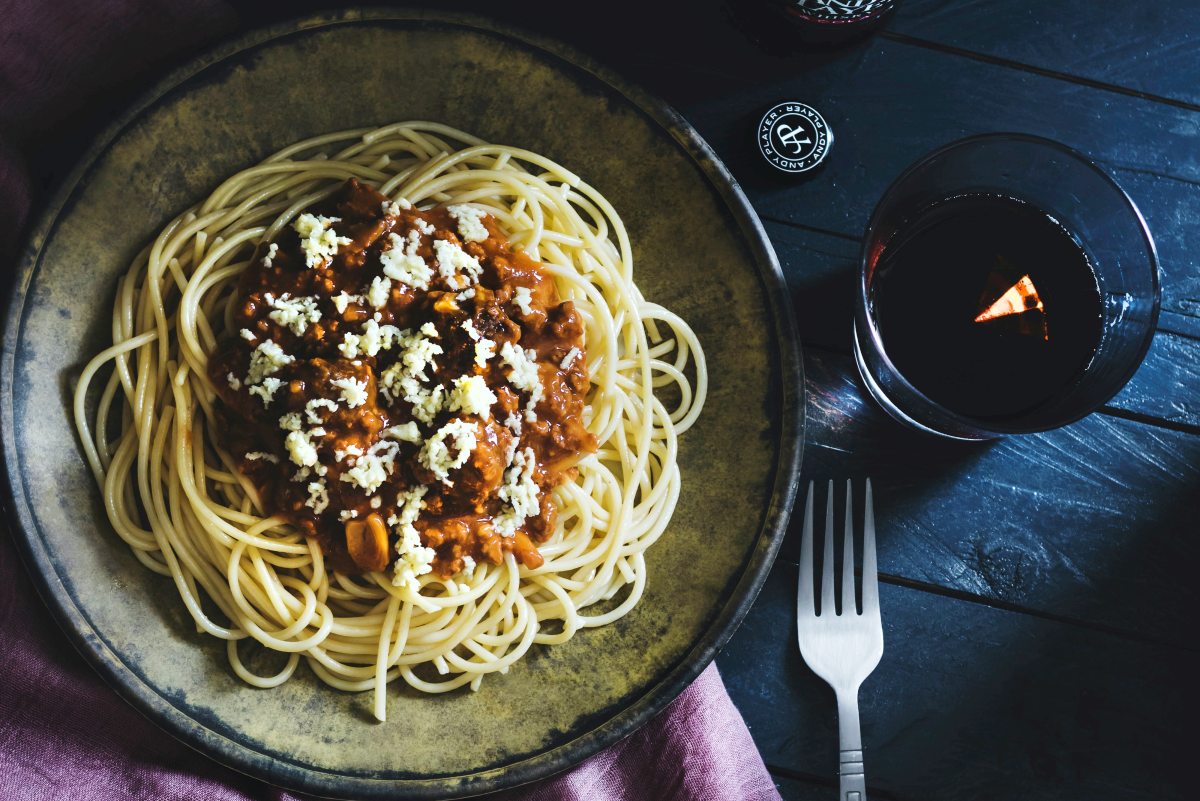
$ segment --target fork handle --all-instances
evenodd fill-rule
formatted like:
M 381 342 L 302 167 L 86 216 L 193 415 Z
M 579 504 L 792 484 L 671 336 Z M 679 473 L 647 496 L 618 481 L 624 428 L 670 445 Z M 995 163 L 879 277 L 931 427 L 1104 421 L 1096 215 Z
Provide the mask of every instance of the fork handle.
M 840 745 L 839 770 L 840 801 L 867 801 L 859 715 L 857 687 L 853 690 L 845 690 L 837 692 Z

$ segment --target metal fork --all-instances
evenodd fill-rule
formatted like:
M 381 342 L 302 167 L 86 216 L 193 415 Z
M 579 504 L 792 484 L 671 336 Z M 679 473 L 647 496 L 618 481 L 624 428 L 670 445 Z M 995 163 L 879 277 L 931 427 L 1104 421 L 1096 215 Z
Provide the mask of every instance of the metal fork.
M 834 689 L 837 699 L 840 742 L 840 801 L 866 801 L 865 780 L 858 703 L 858 691 L 863 681 L 877 666 L 883 651 L 883 639 L 879 605 L 872 492 L 869 478 L 866 483 L 862 577 L 862 612 L 858 613 L 855 601 L 852 482 L 846 481 L 846 503 L 841 614 L 835 611 L 833 482 L 829 481 L 822 566 L 820 614 L 814 604 L 813 518 L 814 488 L 810 481 L 804 517 L 799 573 L 797 620 L 799 646 L 803 657 L 811 669 Z

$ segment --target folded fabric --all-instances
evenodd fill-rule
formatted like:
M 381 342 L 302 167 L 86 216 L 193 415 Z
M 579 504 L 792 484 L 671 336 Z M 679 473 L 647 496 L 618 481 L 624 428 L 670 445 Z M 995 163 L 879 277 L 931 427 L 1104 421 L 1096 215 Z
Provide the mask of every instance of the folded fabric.
M 8 535 L 0 535 L 0 714 L 0 797 L 7 801 L 120 799 L 293 799 L 299 797 L 231 771 L 165 735 L 112 692 L 73 650 L 41 603 Z M 32 206 L 47 199 L 36 168 L 32 179 L 22 158 L 96 97 L 177 62 L 179 54 L 238 28 L 233 7 L 210 0 L 83 2 L 18 2 L 7 4 L 0 33 L 0 263 L 7 288 L 17 239 Z M 659 801 L 757 801 L 779 797 L 744 723 L 725 690 L 715 666 L 710 666 L 679 698 L 635 734 L 559 776 L 492 796 L 493 801 L 610 801 L 640 799 Z

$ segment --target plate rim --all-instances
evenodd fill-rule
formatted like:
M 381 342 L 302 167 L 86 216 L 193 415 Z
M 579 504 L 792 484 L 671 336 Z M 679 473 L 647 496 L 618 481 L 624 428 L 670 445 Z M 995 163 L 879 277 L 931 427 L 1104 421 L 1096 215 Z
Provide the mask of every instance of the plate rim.
M 470 796 L 519 786 L 563 772 L 636 731 L 669 704 L 705 669 L 729 640 L 757 598 L 784 537 L 797 492 L 805 429 L 805 393 L 799 336 L 780 264 L 759 217 L 734 177 L 693 127 L 667 103 L 569 44 L 480 14 L 425 9 L 371 8 L 309 14 L 260 27 L 220 40 L 150 85 L 92 140 L 26 229 L 4 305 L 3 341 L 0 353 L 0 474 L 0 509 L 33 585 L 67 639 L 118 696 L 175 738 L 222 765 L 288 789 L 331 797 L 432 799 Z M 573 739 L 513 763 L 481 771 L 420 778 L 376 778 L 350 775 L 294 762 L 230 739 L 186 713 L 146 680 L 103 641 L 53 565 L 29 503 L 14 434 L 14 385 L 17 343 L 24 326 L 28 290 L 61 215 L 90 169 L 132 123 L 187 81 L 241 53 L 285 36 L 339 26 L 389 22 L 445 24 L 507 38 L 586 74 L 623 98 L 673 140 L 696 166 L 736 221 L 766 295 L 778 357 L 778 373 L 767 387 L 780 401 L 779 455 L 774 466 L 774 485 L 755 540 L 730 597 L 700 638 L 663 677 L 611 717 Z

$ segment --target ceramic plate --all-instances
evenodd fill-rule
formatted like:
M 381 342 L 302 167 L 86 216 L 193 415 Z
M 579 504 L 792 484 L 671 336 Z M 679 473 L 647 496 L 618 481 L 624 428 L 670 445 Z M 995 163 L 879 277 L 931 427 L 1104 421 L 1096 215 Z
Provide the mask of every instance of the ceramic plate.
M 524 783 L 567 768 L 634 730 L 667 704 L 708 664 L 749 608 L 780 544 L 792 502 L 802 443 L 803 397 L 798 345 L 778 264 L 761 226 L 735 182 L 698 135 L 668 107 L 567 48 L 475 18 L 435 14 L 376 12 L 317 17 L 260 31 L 221 47 L 165 79 L 97 141 L 33 229 L 9 306 L 3 345 L 2 421 L 4 453 L 18 542 L 49 606 L 75 644 L 122 696 L 170 733 L 227 765 L 282 786 L 324 795 L 367 798 L 459 797 Z M 143 569 L 108 525 L 70 422 L 70 394 L 81 366 L 108 342 L 115 279 L 162 225 L 229 175 L 290 143 L 315 134 L 406 119 L 438 120 L 494 141 L 542 152 L 581 175 L 610 199 L 629 227 L 635 255 L 635 278 L 647 297 L 682 315 L 698 333 L 707 354 L 711 385 L 703 416 L 679 444 L 683 489 L 671 526 L 648 554 L 649 584 L 640 606 L 613 626 L 581 632 L 569 644 L 534 651 L 506 675 L 487 678 L 480 691 L 426 697 L 392 685 L 385 725 L 372 720 L 369 694 L 344 694 L 325 687 L 303 669 L 280 689 L 256 691 L 240 682 L 227 667 L 223 642 L 197 634 L 170 581 Z

